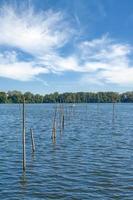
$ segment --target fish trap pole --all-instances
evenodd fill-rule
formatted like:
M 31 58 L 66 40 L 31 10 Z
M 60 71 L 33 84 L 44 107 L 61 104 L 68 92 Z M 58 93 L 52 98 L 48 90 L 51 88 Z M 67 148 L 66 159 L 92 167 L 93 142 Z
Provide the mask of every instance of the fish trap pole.
M 34 140 L 33 129 L 32 128 L 30 129 L 31 137 L 32 150 L 33 154 L 35 151 L 35 144 Z
M 23 151 L 22 166 L 24 172 L 26 169 L 26 152 L 25 137 L 25 99 L 23 96 L 23 100 L 22 113 L 22 141 Z
M 61 116 L 61 120 L 62 126 L 62 130 L 64 130 L 64 107 L 62 103 Z
M 115 101 L 113 101 L 113 123 L 115 119 Z
M 57 110 L 57 106 L 55 109 L 53 122 L 52 135 L 52 137 L 51 138 L 55 140 L 56 136 L 56 120 Z
M 62 121 L 62 128 L 64 131 L 64 114 L 63 112 Z

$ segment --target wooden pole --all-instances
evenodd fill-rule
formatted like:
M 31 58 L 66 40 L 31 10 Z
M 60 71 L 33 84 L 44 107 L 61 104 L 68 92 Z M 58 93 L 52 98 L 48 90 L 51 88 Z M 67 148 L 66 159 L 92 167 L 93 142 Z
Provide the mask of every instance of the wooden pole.
M 115 101 L 113 101 L 113 123 L 115 119 Z
M 32 152 L 35 152 L 35 145 L 33 133 L 33 129 L 30 129 L 31 137 L 32 150 Z
M 64 114 L 63 112 L 62 121 L 62 128 L 64 131 Z
M 60 103 L 60 114 L 59 112 L 60 118 L 60 132 L 62 132 L 62 108 Z
M 52 139 L 55 139 L 56 137 L 56 116 L 57 112 L 57 108 L 56 106 L 54 115 L 53 124 L 52 135 Z
M 52 131 L 52 139 L 55 139 L 56 137 L 56 121 L 54 121 L 54 123 Z
M 23 107 L 22 111 L 23 109 L 22 114 L 22 126 L 23 124 L 22 132 L 22 138 L 23 152 L 23 171 L 27 170 L 26 169 L 26 154 L 25 141 L 25 99 L 23 96 Z
M 99 111 L 99 94 L 97 92 L 97 114 Z

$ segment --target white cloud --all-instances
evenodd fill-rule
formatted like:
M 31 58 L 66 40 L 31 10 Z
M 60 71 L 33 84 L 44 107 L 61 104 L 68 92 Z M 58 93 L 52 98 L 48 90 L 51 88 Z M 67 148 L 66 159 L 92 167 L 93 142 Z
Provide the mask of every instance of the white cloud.
M 84 76 L 80 79 L 84 82 L 92 82 L 92 79 L 96 84 L 107 83 L 105 84 L 109 83 L 122 84 L 120 85 L 127 84 L 132 84 L 133 82 L 133 66 L 131 62 L 130 56 L 132 55 L 132 49 L 131 45 L 118 43 L 112 40 L 105 36 L 100 39 L 98 39 L 90 41 L 86 41 L 84 42 L 79 45 L 79 50 L 82 51 L 81 58 L 83 61 L 83 67 L 86 72 L 86 73 L 91 72 L 93 72 L 88 74 L 88 78 L 87 79 L 87 75 Z
M 110 69 L 108 70 L 106 70 L 99 74 L 100 77 L 103 78 L 106 82 L 111 83 L 126 85 L 129 84 L 133 84 L 133 67 L 119 67 L 117 68 L 117 67 L 112 70 Z
M 0 9 L 0 45 L 3 46 L 8 47 L 11 49 L 16 49 L 13 51 L 6 50 L 5 52 L 1 51 L 0 58 L 0 76 L 14 79 L 23 81 L 30 80 L 40 73 L 45 73 L 50 70 L 46 68 L 51 68 L 50 72 L 54 66 L 54 57 L 55 59 L 62 58 L 55 52 L 60 48 L 68 41 L 72 34 L 72 29 L 69 27 L 68 29 L 68 23 L 64 19 L 63 13 L 59 12 L 47 11 L 39 13 L 35 13 L 35 12 L 32 8 L 27 10 L 26 9 L 22 10 L 15 10 L 13 7 L 5 6 Z M 28 62 L 15 56 L 19 50 L 34 57 L 32 62 Z M 48 61 L 49 66 L 48 67 L 46 58 L 51 58 Z M 55 58 L 54 54 L 57 54 Z M 46 59 L 42 59 L 43 56 Z
M 27 81 L 35 78 L 37 79 L 39 74 L 48 73 L 62 73 L 66 71 L 81 72 L 83 75 L 81 79 L 82 82 L 99 84 L 103 83 L 128 84 L 133 84 L 133 67 L 130 56 L 132 55 L 132 46 L 114 41 L 106 35 L 100 38 L 88 41 L 77 42 L 76 46 L 73 46 L 73 51 L 68 55 L 62 55 L 62 47 L 63 49 L 67 43 L 67 48 L 72 48 L 72 39 L 76 31 L 71 26 L 65 19 L 63 13 L 59 12 L 48 11 L 37 13 L 32 9 L 24 10 L 16 10 L 11 7 L 5 6 L 0 9 L 0 45 L 8 49 L 5 51 L 1 50 L 0 57 L 0 76 L 3 77 L 10 78 L 23 81 Z M 27 61 L 18 55 L 19 50 L 26 55 L 33 57 L 32 61 Z M 68 44 L 71 43 L 70 46 Z
M 23 10 L 16 10 L 11 7 L 6 6 L 1 8 L 0 13 L 0 25 L 1 29 L 0 34 L 0 44 L 3 45 L 10 45 L 10 46 L 19 48 L 24 51 L 34 55 L 38 54 L 41 55 L 56 48 L 56 49 L 63 46 L 67 41 L 69 37 L 69 32 L 72 32 L 71 31 L 68 27 L 67 23 L 65 23 L 63 14 L 61 12 L 57 12 L 47 11 L 40 13 L 35 13 L 33 9 Z
M 61 73 L 67 71 L 73 71 L 77 72 L 81 70 L 82 73 L 82 71 L 78 63 L 78 60 L 75 55 L 71 55 L 67 57 L 62 57 L 59 55 L 55 53 L 56 54 L 50 54 L 46 55 L 40 59 L 40 65 L 44 65 L 47 66 L 47 70 L 48 68 L 51 72 L 56 73 Z
M 36 76 L 42 73 L 48 73 L 48 70 L 46 68 L 40 67 L 36 67 L 34 62 L 32 62 L 18 61 L 17 56 L 15 52 L 7 52 L 3 54 L 0 54 L 0 76 L 3 77 L 9 78 L 17 80 L 25 81 L 30 80 Z

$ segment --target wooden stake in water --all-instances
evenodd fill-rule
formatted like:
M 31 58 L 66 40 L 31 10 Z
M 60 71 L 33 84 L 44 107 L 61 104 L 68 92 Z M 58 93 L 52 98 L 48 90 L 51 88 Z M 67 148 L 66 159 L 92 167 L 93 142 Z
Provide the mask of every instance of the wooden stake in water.
M 27 170 L 26 169 L 26 154 L 25 141 L 25 100 L 23 97 L 23 103 L 22 116 L 22 126 L 23 124 L 22 133 L 22 138 L 23 152 L 23 162 L 22 160 L 23 164 L 23 171 Z
M 63 112 L 62 121 L 62 128 L 64 131 L 64 114 Z
M 64 129 L 64 108 L 62 103 L 60 106 L 60 132 L 61 134 Z
M 55 121 L 53 126 L 52 133 L 52 139 L 55 139 L 56 137 L 56 121 Z
M 56 116 L 57 112 L 57 108 L 56 106 L 54 115 L 53 124 L 52 135 L 52 139 L 55 139 L 56 137 Z
M 31 137 L 32 149 L 33 154 L 35 151 L 35 145 L 33 133 L 33 129 L 30 129 Z
M 113 123 L 115 119 L 115 101 L 113 101 Z
M 99 94 L 97 92 L 97 113 L 99 113 Z

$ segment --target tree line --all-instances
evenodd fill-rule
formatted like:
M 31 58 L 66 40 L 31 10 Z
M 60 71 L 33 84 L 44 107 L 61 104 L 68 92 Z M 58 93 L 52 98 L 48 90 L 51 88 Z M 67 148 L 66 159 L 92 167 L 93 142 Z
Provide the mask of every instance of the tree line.
M 121 102 L 125 103 L 129 103 L 133 102 L 133 92 L 126 92 L 121 94 L 116 92 L 96 92 L 98 93 L 90 92 L 80 92 L 72 93 L 68 92 L 64 93 L 61 94 L 57 92 L 49 94 L 44 95 L 36 94 L 32 94 L 31 92 L 27 92 L 23 93 L 19 91 L 14 91 L 2 92 L 1 90 L 0 95 L 0 103 L 22 103 L 23 101 L 23 97 L 25 98 L 25 102 L 28 103 L 55 103 L 57 102 L 64 103 L 104 103 Z

